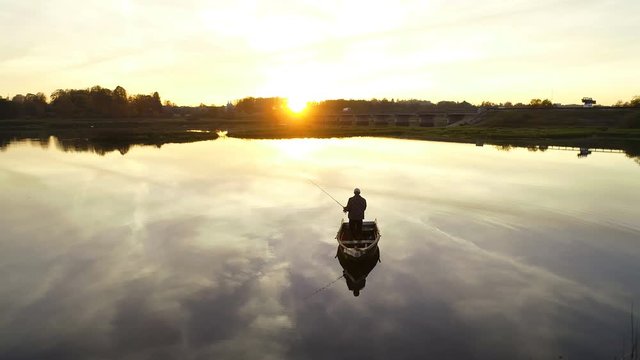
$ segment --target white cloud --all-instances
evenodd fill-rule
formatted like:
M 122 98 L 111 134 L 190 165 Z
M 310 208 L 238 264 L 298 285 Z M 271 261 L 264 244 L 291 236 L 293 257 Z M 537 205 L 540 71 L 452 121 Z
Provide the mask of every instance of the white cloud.
M 270 2 L 254 0 L 231 2 L 122 0 L 111 2 L 57 0 L 43 3 L 5 1 L 0 10 L 0 32 L 16 35 L 1 38 L 0 77 L 4 92 L 51 91 L 61 87 L 119 84 L 133 92 L 159 91 L 163 97 L 189 104 L 214 101 L 220 103 L 243 96 L 296 94 L 313 98 L 352 97 L 419 97 L 440 100 L 445 96 L 452 99 L 526 101 L 531 97 L 546 97 L 550 87 L 559 95 L 558 101 L 571 102 L 579 90 L 587 91 L 603 104 L 634 95 L 630 84 L 640 80 L 640 75 L 629 70 L 640 60 L 640 51 L 634 37 L 639 27 L 633 15 L 640 11 L 640 4 L 631 0 L 606 2 L 586 1 L 512 1 L 487 1 L 480 3 L 468 1 L 291 1 Z M 283 72 L 308 81 L 283 81 Z M 619 81 L 624 72 L 627 82 Z

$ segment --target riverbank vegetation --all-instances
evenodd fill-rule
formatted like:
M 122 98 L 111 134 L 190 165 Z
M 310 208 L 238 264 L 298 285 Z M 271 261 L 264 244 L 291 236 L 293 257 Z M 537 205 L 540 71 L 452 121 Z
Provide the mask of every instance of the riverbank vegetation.
M 480 145 L 487 144 L 528 147 L 565 146 L 592 148 L 603 148 L 624 150 L 629 156 L 640 156 L 640 128 L 619 128 L 603 126 L 505 127 L 483 126 L 423 127 L 413 123 L 408 126 L 344 125 L 293 121 L 278 123 L 269 123 L 247 119 L 221 119 L 150 118 L 146 119 L 27 119 L 0 121 L 0 146 L 5 146 L 14 140 L 37 139 L 44 142 L 52 135 L 70 149 L 76 147 L 80 149 L 92 147 L 100 153 L 116 150 L 125 153 L 131 145 L 139 144 L 160 146 L 164 144 L 218 139 L 217 131 L 226 131 L 228 136 L 241 138 L 270 139 L 311 137 L 320 138 L 369 136 L 407 139 L 472 143 Z
M 63 119 L 74 118 L 83 118 L 87 119 L 102 118 L 120 119 L 125 118 L 199 117 L 212 118 L 251 118 L 255 120 L 281 120 L 303 109 L 294 111 L 286 98 L 278 97 L 247 97 L 219 106 L 201 104 L 197 106 L 180 106 L 168 100 L 162 103 L 159 93 L 129 95 L 123 87 L 117 86 L 113 90 L 99 86 L 83 89 L 57 89 L 48 97 L 42 92 L 15 95 L 10 98 L 0 97 L 0 119 L 41 118 Z M 527 110 L 574 109 L 581 105 L 567 105 L 553 104 L 551 100 L 534 98 L 527 103 L 500 102 L 482 101 L 478 106 L 468 102 L 444 101 L 435 102 L 418 99 L 337 99 L 306 103 L 304 107 L 304 117 L 369 114 L 371 115 L 437 113 L 475 113 L 487 110 Z M 628 101 L 618 101 L 613 107 L 640 107 L 640 96 L 636 96 Z M 528 120 L 526 115 L 522 120 Z M 598 107 L 603 109 L 612 107 Z
M 215 139 L 217 130 L 227 131 L 230 136 L 250 138 L 335 137 L 370 136 L 522 146 L 567 146 L 621 149 L 631 156 L 640 156 L 640 98 L 636 97 L 627 102 L 619 102 L 619 106 L 584 108 L 577 106 L 554 106 L 549 100 L 533 99 L 527 105 L 506 103 L 496 104 L 486 101 L 478 106 L 465 102 L 442 101 L 435 103 L 424 100 L 349 100 L 339 99 L 307 104 L 306 110 L 297 114 L 287 107 L 287 98 L 247 98 L 222 106 L 201 105 L 194 107 L 178 106 L 166 100 L 163 105 L 158 92 L 148 95 L 128 95 L 125 89 L 119 86 L 112 90 L 96 86 L 85 90 L 55 90 L 48 102 L 45 95 L 40 93 L 15 96 L 11 99 L 0 98 L 0 145 L 5 145 L 14 139 L 46 139 L 51 135 L 68 144 L 84 143 L 99 144 L 106 149 L 123 149 L 133 144 L 161 145 L 165 143 Z M 420 117 L 425 114 L 432 114 L 431 122 L 424 123 Z

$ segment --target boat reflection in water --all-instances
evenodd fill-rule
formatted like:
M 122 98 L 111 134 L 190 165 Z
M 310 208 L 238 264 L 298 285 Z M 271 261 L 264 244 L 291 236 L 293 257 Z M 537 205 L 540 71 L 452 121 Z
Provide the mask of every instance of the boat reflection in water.
M 380 248 L 376 245 L 370 252 L 358 258 L 354 258 L 346 254 L 344 250 L 341 246 L 338 246 L 337 255 L 338 260 L 343 269 L 343 277 L 345 278 L 348 289 L 353 292 L 353 296 L 359 296 L 360 291 L 365 287 L 367 277 L 370 273 L 380 261 Z

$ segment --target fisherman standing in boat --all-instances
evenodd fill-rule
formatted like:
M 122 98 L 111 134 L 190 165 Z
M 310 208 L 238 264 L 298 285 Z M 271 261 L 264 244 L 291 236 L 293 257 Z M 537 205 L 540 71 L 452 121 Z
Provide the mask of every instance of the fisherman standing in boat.
M 358 240 L 361 236 L 364 213 L 367 206 L 366 201 L 363 197 L 360 196 L 360 189 L 355 187 L 354 192 L 354 196 L 349 199 L 346 207 L 343 208 L 343 212 L 348 213 L 349 223 L 349 227 L 352 235 L 352 239 Z

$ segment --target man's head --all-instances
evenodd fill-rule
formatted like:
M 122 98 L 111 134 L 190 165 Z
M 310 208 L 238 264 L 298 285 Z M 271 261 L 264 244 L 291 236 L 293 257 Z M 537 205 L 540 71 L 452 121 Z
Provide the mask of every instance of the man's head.
M 354 194 L 357 195 L 361 194 L 360 193 L 360 189 L 359 188 L 355 188 L 354 190 Z

